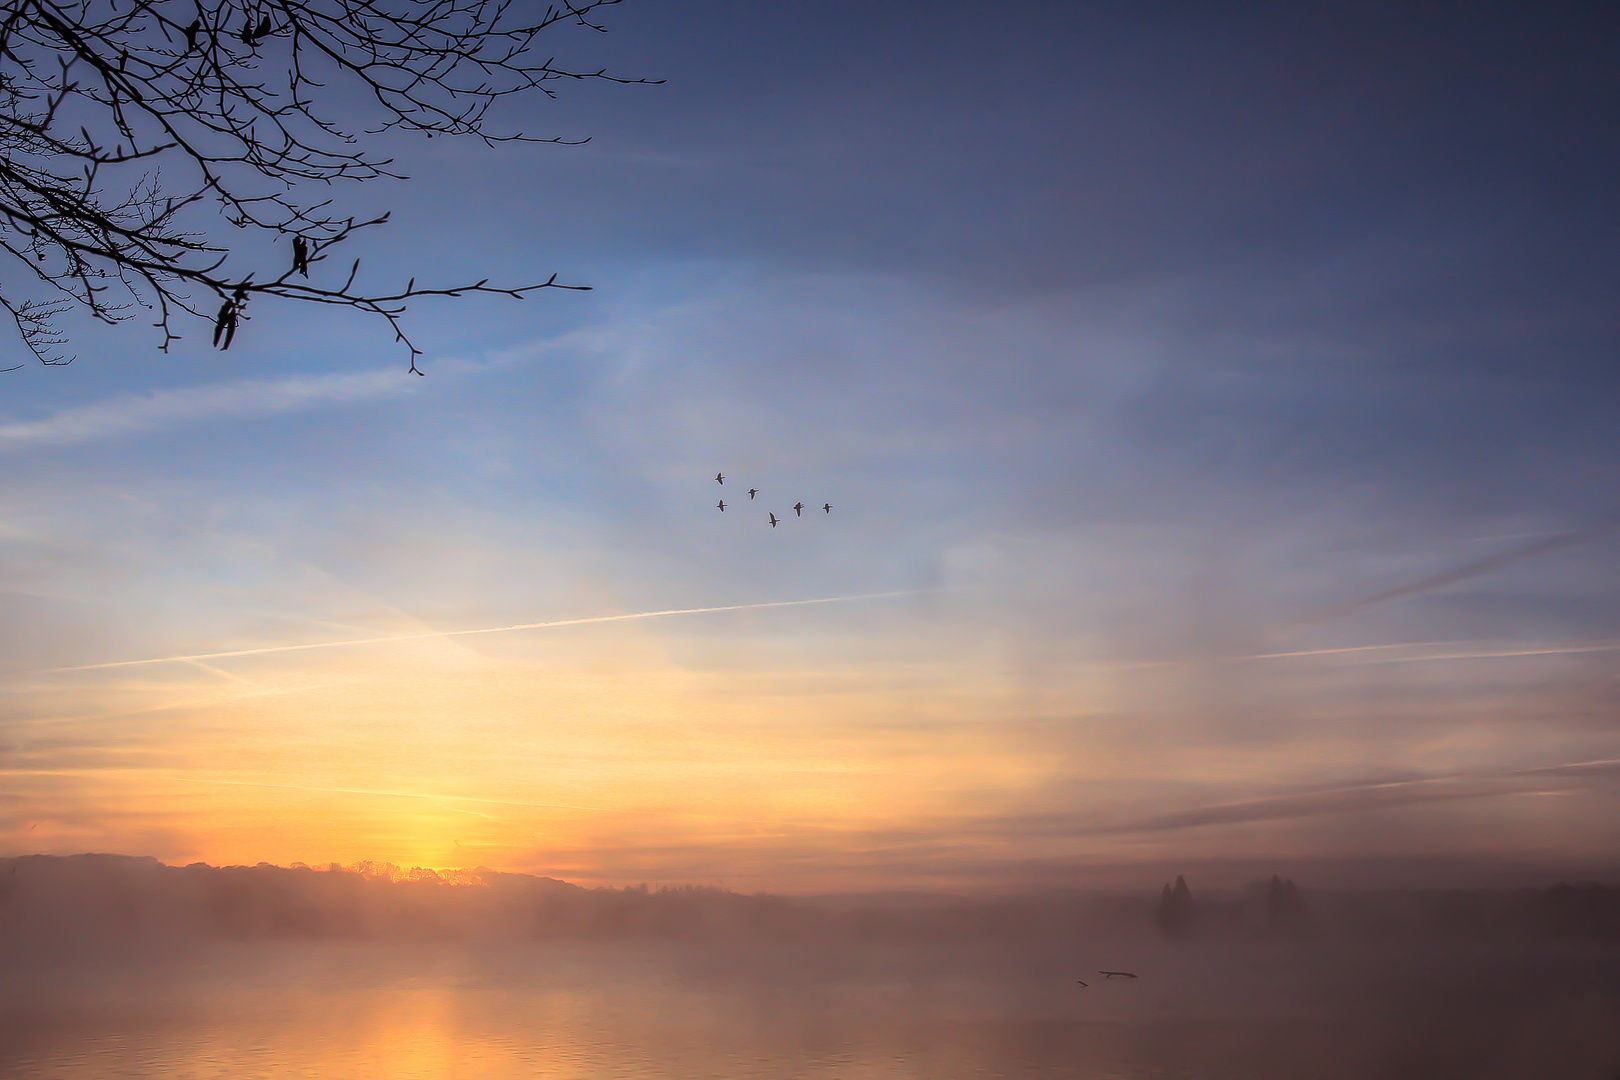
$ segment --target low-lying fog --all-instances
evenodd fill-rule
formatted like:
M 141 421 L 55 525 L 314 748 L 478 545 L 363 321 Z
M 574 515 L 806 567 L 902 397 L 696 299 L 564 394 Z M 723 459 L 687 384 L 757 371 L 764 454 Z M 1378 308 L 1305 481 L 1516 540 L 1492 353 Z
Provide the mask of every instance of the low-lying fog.
M 392 1080 L 533 1077 L 929 1077 L 1022 1076 L 1228 1078 L 1614 1078 L 1620 1058 L 1620 890 L 1585 885 L 1493 891 L 1318 893 L 1278 880 L 1226 895 L 1030 896 L 989 901 L 923 897 L 832 901 L 747 897 L 710 890 L 586 890 L 517 874 L 443 878 L 311 869 L 164 867 L 147 859 L 0 859 L 0 1074 L 9 1077 L 388 1077 Z

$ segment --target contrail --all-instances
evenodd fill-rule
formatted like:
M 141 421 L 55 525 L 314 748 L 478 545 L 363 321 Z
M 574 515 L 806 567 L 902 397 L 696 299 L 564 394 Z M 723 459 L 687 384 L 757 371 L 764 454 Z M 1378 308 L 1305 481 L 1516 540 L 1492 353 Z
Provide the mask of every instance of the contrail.
M 1398 657 L 1368 660 L 1368 664 L 1385 663 L 1396 664 L 1435 661 L 1566 655 L 1620 651 L 1620 644 L 1606 643 L 1602 644 L 1579 646 L 1560 646 L 1469 652 L 1431 654 L 1409 657 Z
M 1113 669 L 1133 670 L 1147 668 L 1177 667 L 1206 662 L 1232 663 L 1290 659 L 1309 659 L 1338 656 L 1357 656 L 1356 666 L 1480 659 L 1569 655 L 1620 651 L 1620 642 L 1603 642 L 1591 644 L 1498 646 L 1490 648 L 1488 642 L 1476 640 L 1454 640 L 1450 641 L 1424 641 L 1326 648 L 1211 657 L 1203 660 L 1157 660 L 1109 665 Z M 1473 645 L 1474 651 L 1422 652 L 1412 654 L 1413 650 L 1446 648 L 1456 650 Z M 1400 651 L 1411 655 L 1389 655 Z
M 1595 644 L 1483 649 L 1475 651 L 1421 653 L 1416 655 L 1386 656 L 1371 655 L 1359 662 L 1367 665 L 1412 663 L 1436 661 L 1564 655 L 1620 651 L 1620 643 L 1608 642 Z M 1412 642 L 1391 644 L 1319 649 L 1246 655 L 1234 659 L 1248 661 L 1375 653 L 1389 651 L 1468 645 L 1474 642 Z
M 1324 609 L 1289 624 L 1295 628 L 1314 625 L 1351 615 L 1378 604 L 1419 595 L 1442 587 L 1482 575 L 1522 559 L 1593 540 L 1620 531 L 1620 523 L 1612 522 L 1590 528 L 1563 533 L 1526 545 L 1467 563 L 1459 567 L 1352 601 Z
M 191 659 L 186 662 L 210 674 L 251 687 L 256 690 L 264 689 L 253 681 L 231 672 L 196 659 Z
M 1436 642 L 1411 642 L 1342 647 L 1334 647 L 1292 651 L 1252 654 L 1234 657 L 1239 660 L 1254 660 L 1300 658 L 1308 658 L 1322 656 L 1378 652 L 1394 650 L 1466 645 L 1472 643 L 1465 641 L 1438 641 Z
M 902 590 L 834 597 L 654 611 L 507 625 L 495 627 L 442 631 L 253 648 L 52 668 L 45 671 L 53 673 L 101 670 L 175 662 L 193 663 L 215 659 L 457 637 L 697 614 L 768 609 L 838 603 L 912 595 L 927 590 Z

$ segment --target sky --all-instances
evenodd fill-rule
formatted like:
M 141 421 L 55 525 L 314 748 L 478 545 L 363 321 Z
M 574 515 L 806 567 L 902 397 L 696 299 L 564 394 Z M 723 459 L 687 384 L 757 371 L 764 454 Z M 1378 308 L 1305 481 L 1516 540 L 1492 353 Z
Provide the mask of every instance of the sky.
M 584 883 L 683 882 L 796 892 L 1151 883 L 1166 871 L 1445 875 L 1613 873 L 1620 850 L 1620 545 L 1616 425 L 1617 21 L 1599 5 L 782 2 L 629 2 L 608 13 L 608 33 L 559 31 L 558 56 L 662 85 L 570 84 L 499 119 L 585 146 L 390 142 L 411 180 L 337 191 L 358 212 L 391 207 L 392 223 L 360 243 L 363 280 L 565 280 L 594 291 L 420 303 L 406 325 L 426 351 L 418 379 L 384 329 L 355 316 L 261 305 L 228 354 L 208 351 L 201 327 L 165 356 L 144 326 L 74 327 L 74 364 L 0 374 L 0 853 L 112 851 L 183 863 L 379 863 L 533 871 Z

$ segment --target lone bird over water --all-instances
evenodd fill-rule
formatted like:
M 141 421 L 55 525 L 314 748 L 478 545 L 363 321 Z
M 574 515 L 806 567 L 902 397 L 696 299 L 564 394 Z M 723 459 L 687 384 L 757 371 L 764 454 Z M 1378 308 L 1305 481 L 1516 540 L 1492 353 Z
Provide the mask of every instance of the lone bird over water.
M 769 522 L 772 528 L 774 528 L 779 524 L 779 520 L 773 513 L 769 513 Z
M 796 516 L 802 516 L 802 511 L 804 507 L 802 501 L 794 503 L 793 509 L 795 510 Z
M 724 512 L 726 508 L 726 503 L 722 498 L 717 504 L 718 509 L 723 512 Z
M 715 479 L 716 482 L 723 485 L 724 481 L 723 473 L 717 473 Z
M 1099 974 L 1103 975 L 1106 978 L 1117 978 L 1136 979 L 1140 976 L 1134 973 L 1123 971 L 1111 971 L 1099 970 Z

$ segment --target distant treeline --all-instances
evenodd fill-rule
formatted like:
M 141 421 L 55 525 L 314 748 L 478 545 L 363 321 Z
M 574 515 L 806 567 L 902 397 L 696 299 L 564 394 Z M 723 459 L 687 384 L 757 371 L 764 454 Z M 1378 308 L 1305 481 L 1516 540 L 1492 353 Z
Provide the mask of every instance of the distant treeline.
M 1243 936 L 1340 936 L 1390 938 L 1620 941 L 1620 889 L 1595 883 L 1559 883 L 1545 888 L 1412 890 L 1337 890 L 1309 896 L 1292 881 L 1273 876 L 1269 882 L 1255 882 L 1238 896 L 1196 897 L 1183 878 L 1164 886 L 1153 911 L 1156 926 L 1166 937 L 1187 939 Z
M 1352 936 L 1620 941 L 1620 889 L 1591 883 L 1518 890 L 1309 892 L 1276 877 L 1236 894 L 1199 896 L 1181 879 L 1158 895 L 1102 896 L 1055 892 L 991 899 L 936 897 L 813 899 L 741 894 L 714 888 L 585 888 L 550 878 L 485 871 L 434 872 L 367 865 L 352 868 L 167 866 L 153 859 L 106 855 L 0 858 L 0 944 L 154 942 L 191 938 L 408 939 L 540 938 L 599 939 L 746 937 L 937 941 L 1009 938 L 1060 939 L 1084 934 L 1143 935 L 1158 933 L 1189 940 L 1245 937 Z

